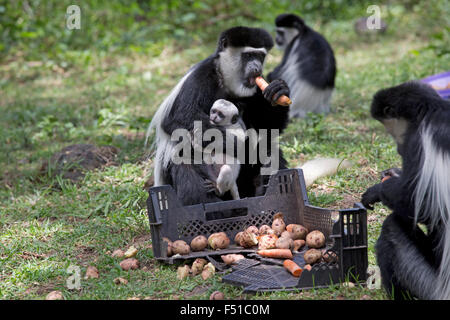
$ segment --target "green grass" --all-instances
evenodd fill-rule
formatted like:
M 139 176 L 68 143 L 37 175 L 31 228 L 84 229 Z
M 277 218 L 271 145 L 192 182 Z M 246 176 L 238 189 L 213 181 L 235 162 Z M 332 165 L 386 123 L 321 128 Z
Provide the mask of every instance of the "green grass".
M 227 298 L 246 299 L 387 299 L 383 290 L 369 290 L 363 287 L 345 288 L 338 286 L 301 292 L 282 292 L 247 295 L 239 288 L 221 283 L 219 274 L 205 282 L 198 277 L 180 281 L 176 279 L 176 267 L 159 264 L 153 259 L 145 201 L 147 196 L 143 186 L 147 178 L 150 162 L 146 161 L 144 143 L 147 126 L 158 105 L 191 65 L 208 56 L 214 49 L 214 43 L 182 49 L 174 43 L 168 42 L 158 50 L 123 54 L 100 51 L 76 51 L 65 53 L 71 56 L 70 65 L 52 61 L 28 61 L 15 56 L 0 64 L 0 198 L 0 299 L 43 299 L 51 290 L 61 290 L 66 299 L 123 299 L 134 297 L 157 299 L 207 299 L 213 291 L 221 290 Z M 337 21 L 315 26 L 327 36 L 335 50 L 338 66 L 338 73 L 332 113 L 325 117 L 318 116 L 292 122 L 281 139 L 283 149 L 292 167 L 299 165 L 302 161 L 321 156 L 345 157 L 353 162 L 354 166 L 333 176 L 320 179 L 307 190 L 314 205 L 332 208 L 352 207 L 366 189 L 377 181 L 380 170 L 401 165 L 392 139 L 369 114 L 370 99 L 378 89 L 450 69 L 450 58 L 427 48 L 432 42 L 435 29 L 423 27 L 421 13 L 403 12 L 393 17 L 391 30 L 385 35 L 369 39 L 360 39 L 352 32 L 352 21 Z M 111 144 L 120 148 L 119 165 L 88 173 L 78 185 L 39 173 L 41 163 L 63 147 L 75 143 Z M 369 264 L 375 265 L 374 247 L 382 221 L 390 211 L 378 204 L 374 212 L 369 212 Z M 130 244 L 137 247 L 141 270 L 126 272 L 121 270 L 118 259 L 111 258 L 110 253 L 118 248 L 126 249 Z M 100 279 L 81 280 L 81 290 L 68 290 L 66 284 L 70 264 L 80 266 L 83 277 L 87 266 L 92 265 L 99 269 Z M 265 70 L 270 70 L 281 60 L 281 53 L 274 49 L 268 59 Z M 128 285 L 114 285 L 113 279 L 120 276 L 129 280 Z

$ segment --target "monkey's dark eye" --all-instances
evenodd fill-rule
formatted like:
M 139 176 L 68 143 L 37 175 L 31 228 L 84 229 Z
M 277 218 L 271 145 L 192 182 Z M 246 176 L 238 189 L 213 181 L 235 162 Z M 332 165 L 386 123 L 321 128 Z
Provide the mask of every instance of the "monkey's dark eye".
M 383 114 L 387 117 L 395 117 L 395 113 L 393 109 L 389 106 L 385 106 L 383 110 Z
M 218 114 L 219 117 L 222 118 L 224 117 L 224 114 L 223 113 L 219 111 Z
M 238 116 L 236 115 L 232 117 L 231 122 L 233 124 L 235 124 L 238 120 Z

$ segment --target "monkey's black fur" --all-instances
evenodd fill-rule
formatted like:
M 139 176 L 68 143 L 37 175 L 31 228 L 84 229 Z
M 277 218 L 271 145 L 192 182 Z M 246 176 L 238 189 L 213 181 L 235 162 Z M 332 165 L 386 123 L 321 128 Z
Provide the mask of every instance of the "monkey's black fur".
M 286 48 L 281 64 L 274 69 L 268 76 L 268 80 L 283 78 L 282 68 L 287 63 L 289 56 L 294 55 L 299 63 L 296 70 L 298 78 L 306 81 L 313 86 L 321 89 L 330 88 L 334 88 L 335 84 L 336 68 L 336 64 L 333 50 L 325 38 L 320 34 L 305 24 L 301 18 L 293 14 L 281 14 L 276 18 L 275 23 L 277 27 L 284 27 L 298 29 L 299 33 Z M 296 48 L 296 52 L 292 51 L 294 43 L 297 38 L 301 42 Z
M 264 48 L 268 51 L 273 46 L 273 42 L 269 34 L 262 29 L 235 27 L 225 31 L 220 35 L 216 52 L 192 68 L 191 73 L 183 84 L 168 113 L 162 116 L 162 129 L 170 136 L 175 129 L 183 128 L 192 131 L 195 121 L 201 120 L 203 125 L 203 131 L 213 128 L 223 131 L 224 129 L 210 123 L 209 114 L 214 101 L 218 99 L 227 99 L 237 106 L 247 129 L 279 129 L 280 133 L 287 126 L 288 118 L 288 108 L 279 106 L 273 106 L 273 102 L 277 100 L 280 95 L 289 95 L 289 89 L 283 80 L 275 80 L 266 89 L 263 95 L 260 89 L 256 88 L 255 93 L 250 97 L 240 96 L 228 88 L 225 82 L 219 66 L 222 52 L 229 48 L 243 47 Z M 208 178 L 203 165 L 176 165 L 170 162 L 163 172 L 166 181 L 173 186 L 184 205 L 220 201 L 214 193 L 208 192 L 208 187 L 204 185 Z M 242 164 L 239 178 L 237 182 L 241 197 L 255 196 L 256 186 L 254 181 L 258 180 L 261 162 L 253 165 Z M 241 67 L 237 72 L 241 83 L 262 74 L 261 52 L 256 52 L 254 56 L 247 52 L 245 63 L 253 63 L 254 67 L 246 75 Z M 286 168 L 286 162 L 281 155 L 279 169 Z M 241 57 L 234 62 L 240 63 Z M 282 152 L 277 149 L 272 152 Z
M 448 221 L 450 207 L 432 205 L 428 200 L 433 199 L 448 204 L 450 195 L 444 190 L 449 190 L 449 180 L 434 184 L 435 190 L 424 195 L 416 193 L 420 184 L 430 191 L 430 185 L 424 185 L 420 178 L 424 174 L 426 166 L 433 166 L 433 163 L 425 163 L 425 150 L 430 150 L 430 144 L 437 154 L 428 154 L 428 159 L 436 157 L 450 158 L 450 102 L 441 98 L 433 89 L 419 82 L 409 82 L 376 92 L 371 107 L 371 113 L 373 117 L 386 125 L 390 119 L 398 119 L 407 123 L 404 134 L 398 136 L 397 147 L 402 159 L 402 170 L 395 170 L 389 179 L 368 189 L 362 196 L 362 203 L 368 208 L 380 201 L 394 211 L 385 219 L 376 246 L 376 252 L 384 287 L 396 300 L 413 296 L 423 299 L 448 299 L 448 274 L 440 272 L 444 268 L 449 268 L 448 264 L 441 267 L 441 261 L 448 261 L 448 255 L 443 257 L 444 247 L 448 241 L 448 230 L 445 226 Z M 435 169 L 443 172 L 435 172 L 435 176 L 448 174 L 450 164 L 444 161 L 443 165 Z M 424 224 L 427 228 L 427 233 L 422 232 L 416 223 Z M 416 197 L 426 198 L 417 208 Z M 424 141 L 424 134 L 431 139 L 431 143 Z

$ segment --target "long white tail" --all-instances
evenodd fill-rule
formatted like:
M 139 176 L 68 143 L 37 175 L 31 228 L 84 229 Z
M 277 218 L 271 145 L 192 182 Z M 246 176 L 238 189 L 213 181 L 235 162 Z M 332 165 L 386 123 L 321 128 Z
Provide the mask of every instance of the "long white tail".
M 351 167 L 352 163 L 348 160 L 335 158 L 318 158 L 306 162 L 300 167 L 303 171 L 305 182 L 307 187 L 311 185 L 316 179 L 327 176 L 335 174 L 340 169 L 346 169 Z

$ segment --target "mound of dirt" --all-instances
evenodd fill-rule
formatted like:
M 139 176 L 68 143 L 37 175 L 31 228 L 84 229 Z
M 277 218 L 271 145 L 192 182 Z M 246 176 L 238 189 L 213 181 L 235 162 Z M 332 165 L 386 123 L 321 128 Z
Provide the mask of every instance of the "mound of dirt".
M 40 170 L 41 174 L 62 175 L 63 178 L 76 181 L 83 177 L 86 171 L 97 169 L 107 166 L 114 165 L 118 165 L 115 161 L 118 153 L 119 153 L 119 149 L 113 146 L 102 146 L 98 147 L 90 144 L 74 144 L 66 147 L 52 155 L 49 161 L 44 162 Z

